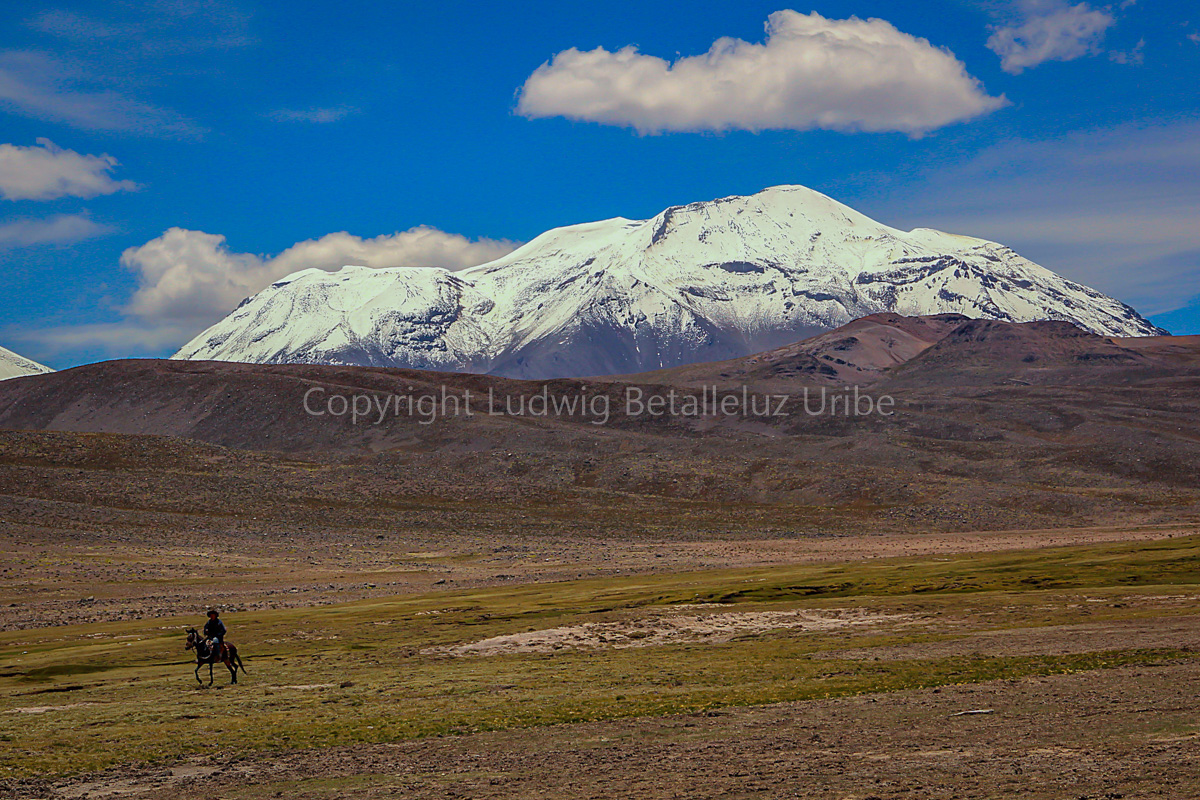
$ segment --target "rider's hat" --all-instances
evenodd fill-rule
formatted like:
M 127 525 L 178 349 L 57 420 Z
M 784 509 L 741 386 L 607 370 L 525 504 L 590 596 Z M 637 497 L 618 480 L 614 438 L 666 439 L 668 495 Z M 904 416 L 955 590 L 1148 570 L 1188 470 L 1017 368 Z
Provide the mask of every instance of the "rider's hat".
M 219 616 L 219 612 L 218 610 L 214 608 L 210 608 L 207 612 L 208 617 L 209 616 Z

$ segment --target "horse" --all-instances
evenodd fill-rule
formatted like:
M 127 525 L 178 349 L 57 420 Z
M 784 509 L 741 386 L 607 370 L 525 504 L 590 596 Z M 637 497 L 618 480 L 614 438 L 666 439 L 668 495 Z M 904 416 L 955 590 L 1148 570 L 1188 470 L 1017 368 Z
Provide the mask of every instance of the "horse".
M 193 628 L 187 628 L 187 642 L 184 650 L 196 650 L 196 665 L 195 676 L 199 684 L 204 685 L 199 673 L 202 666 L 206 664 L 210 667 L 210 678 L 208 685 L 213 686 L 213 665 L 219 661 L 225 665 L 230 671 L 232 684 L 238 683 L 237 674 L 238 670 L 246 671 L 235 645 L 224 642 L 220 653 L 213 653 L 204 638 Z

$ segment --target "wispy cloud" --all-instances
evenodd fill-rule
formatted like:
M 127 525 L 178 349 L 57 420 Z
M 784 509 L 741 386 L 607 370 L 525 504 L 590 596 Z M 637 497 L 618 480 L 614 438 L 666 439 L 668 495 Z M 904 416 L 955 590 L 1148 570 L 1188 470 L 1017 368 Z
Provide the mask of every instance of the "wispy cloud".
M 35 359 L 50 360 L 62 354 L 94 353 L 106 357 L 120 357 L 135 353 L 159 353 L 173 349 L 193 335 L 194 330 L 185 326 L 176 326 L 169 324 L 143 325 L 132 322 L 116 322 L 29 328 L 13 326 L 4 330 L 5 340 L 19 344 L 24 352 L 31 353 Z
M 27 117 L 66 124 L 85 129 L 192 137 L 198 136 L 204 131 L 199 126 L 176 112 L 136 100 L 112 89 L 97 87 L 94 80 L 82 68 L 74 67 L 52 55 L 36 51 L 0 51 L 0 108 Z
M 21 219 L 0 223 L 0 251 L 39 245 L 64 245 L 105 235 L 111 231 L 110 227 L 95 222 L 85 215 L 79 214 L 64 214 L 45 219 Z
M 255 44 L 256 40 L 250 31 L 250 16 L 235 5 L 219 0 L 142 0 L 111 6 L 104 17 L 63 9 L 46 9 L 28 20 L 29 27 L 86 50 L 103 51 L 117 45 L 132 54 L 154 58 L 243 47 Z
M 1115 63 L 1129 65 L 1139 65 L 1144 63 L 1146 40 L 1142 37 L 1131 50 L 1125 51 L 1109 51 L 1109 58 Z
M 1024 0 L 1024 20 L 1019 24 L 995 28 L 986 45 L 1001 57 L 1001 66 L 1005 71 L 1015 74 L 1048 61 L 1070 61 L 1098 51 L 1107 31 L 1115 22 L 1115 17 L 1107 10 L 1095 9 L 1084 2 L 1071 6 L 1060 0 Z
M 618 51 L 568 49 L 534 71 L 520 90 L 517 113 L 532 118 L 557 116 L 633 128 L 641 132 L 791 129 L 796 130 L 895 131 L 916 135 L 991 112 L 1007 104 L 1003 98 L 991 97 L 953 54 L 880 19 L 833 19 L 786 10 L 773 13 L 766 24 L 767 39 L 761 45 L 727 37 L 718 39 L 707 53 L 668 61 L 627 47 Z
M 945 168 L 896 190 L 889 200 L 870 208 L 875 215 L 892 224 L 930 227 L 997 240 L 1053 270 L 1133 304 L 1146 314 L 1158 314 L 1181 307 L 1200 292 L 1196 276 L 1200 261 L 1200 126 L 1197 122 L 1094 130 L 1047 141 L 1016 140 L 990 149 L 961 166 Z
M 351 115 L 358 113 L 359 109 L 352 106 L 341 105 L 332 107 L 317 107 L 305 109 L 280 109 L 270 112 L 267 116 L 274 121 L 315 123 L 320 124 L 337 122 Z
M 176 111 L 142 100 L 146 86 L 156 83 L 161 75 L 202 70 L 201 64 L 187 58 L 201 53 L 244 47 L 255 43 L 249 29 L 249 16 L 234 5 L 220 0 L 130 0 L 107 5 L 103 14 L 88 14 L 66 9 L 47 9 L 26 20 L 27 27 L 44 35 L 42 47 L 0 52 L 0 110 L 89 130 L 117 131 L 159 136 L 197 138 L 205 132 L 202 126 Z
M 10 144 L 0 144 L 0 197 L 10 200 L 51 200 L 67 196 L 86 198 L 138 189 L 137 185 L 130 180 L 115 180 L 109 174 L 119 163 L 110 155 L 85 155 L 58 147 L 46 138 L 38 138 L 36 146 L 21 146 Z
M 72 41 L 92 43 L 101 40 L 105 40 L 128 35 L 137 31 L 139 26 L 119 25 L 107 23 L 93 17 L 62 9 L 48 9 L 37 14 L 26 23 L 35 30 L 64 38 Z

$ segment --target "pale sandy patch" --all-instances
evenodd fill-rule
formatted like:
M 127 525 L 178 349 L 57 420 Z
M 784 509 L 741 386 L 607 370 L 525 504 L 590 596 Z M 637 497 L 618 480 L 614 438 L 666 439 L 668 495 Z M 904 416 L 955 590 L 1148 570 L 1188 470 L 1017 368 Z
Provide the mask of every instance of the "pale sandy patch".
M 787 629 L 819 632 L 903 622 L 910 619 L 912 615 L 872 613 L 855 609 L 816 612 L 804 610 L 748 612 L 727 612 L 711 614 L 662 614 L 615 622 L 593 622 L 499 636 L 461 645 L 425 649 L 422 653 L 445 653 L 457 656 L 488 656 L 515 653 L 550 652 L 563 649 L 594 649 L 642 647 L 692 642 L 720 643 L 745 635 Z
M 6 710 L 4 714 L 40 714 L 60 710 L 96 705 L 95 703 L 83 702 L 75 703 L 60 705 L 22 707 Z

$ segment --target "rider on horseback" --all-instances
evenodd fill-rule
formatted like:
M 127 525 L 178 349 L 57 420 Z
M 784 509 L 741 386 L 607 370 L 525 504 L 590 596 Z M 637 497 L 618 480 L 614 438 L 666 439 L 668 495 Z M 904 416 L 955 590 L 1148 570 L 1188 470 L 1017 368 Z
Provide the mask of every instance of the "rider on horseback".
M 226 628 L 219 618 L 219 612 L 211 608 L 208 612 L 208 620 L 201 633 L 194 628 L 188 628 L 185 650 L 194 650 L 196 654 L 196 666 L 195 675 L 198 682 L 203 683 L 199 673 L 202 666 L 207 665 L 209 669 L 209 687 L 213 682 L 213 666 L 218 663 L 222 663 L 229 669 L 232 684 L 238 683 L 237 672 L 246 670 L 236 646 L 225 641 Z
M 207 613 L 208 619 L 203 628 L 203 632 L 209 651 L 211 657 L 219 656 L 221 646 L 226 634 L 226 628 L 223 622 L 219 618 L 219 612 L 215 609 L 209 609 Z

